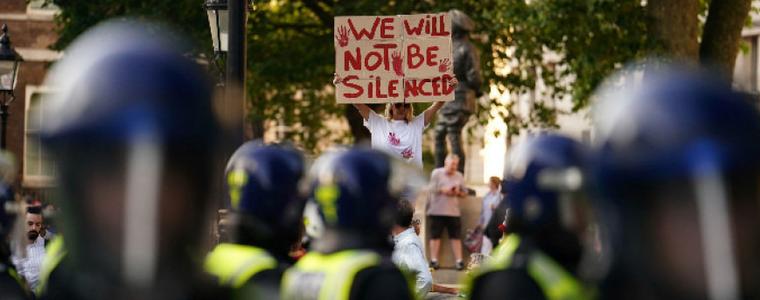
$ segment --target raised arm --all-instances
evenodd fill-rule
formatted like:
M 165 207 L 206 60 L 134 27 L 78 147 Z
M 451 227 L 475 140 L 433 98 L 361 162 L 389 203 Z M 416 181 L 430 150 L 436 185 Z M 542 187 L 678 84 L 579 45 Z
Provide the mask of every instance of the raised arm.
M 435 103 L 428 108 L 423 112 L 424 114 L 424 121 L 426 127 L 432 120 L 441 107 L 446 103 L 442 101 L 440 101 Z
M 353 103 L 354 107 L 357 109 L 364 120 L 368 120 L 371 108 L 367 105 L 362 103 Z
M 441 107 L 446 103 L 442 101 L 439 101 L 430 106 L 430 107 L 423 112 L 424 114 L 424 123 L 426 127 L 431 121 Z M 458 85 L 458 81 L 455 76 L 449 84 L 453 87 L 455 87 Z
M 368 120 L 370 111 L 370 107 L 365 104 L 361 103 L 354 103 L 353 106 L 357 109 L 364 120 Z M 334 76 L 333 83 L 334 85 L 338 85 L 342 83 L 343 79 L 335 73 Z

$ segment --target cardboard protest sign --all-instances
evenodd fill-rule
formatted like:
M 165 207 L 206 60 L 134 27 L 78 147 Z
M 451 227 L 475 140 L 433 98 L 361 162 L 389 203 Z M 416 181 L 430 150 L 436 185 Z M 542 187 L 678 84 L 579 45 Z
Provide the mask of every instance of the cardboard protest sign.
M 414 102 L 451 101 L 454 96 L 454 89 L 449 83 L 454 79 L 451 40 L 451 21 L 448 13 L 395 16 L 347 16 L 335 18 L 336 73 L 342 82 L 336 86 L 336 99 L 338 103 L 379 103 L 407 101 Z

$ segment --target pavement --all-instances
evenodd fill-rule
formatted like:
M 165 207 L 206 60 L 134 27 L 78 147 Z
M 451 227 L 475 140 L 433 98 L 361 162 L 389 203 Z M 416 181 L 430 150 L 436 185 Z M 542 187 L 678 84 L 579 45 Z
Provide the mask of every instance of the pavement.
M 431 292 L 424 298 L 427 300 L 436 300 L 455 299 L 464 299 L 455 295 L 438 293 Z
M 433 280 L 434 284 L 451 288 L 461 288 L 461 281 L 465 275 L 465 271 L 459 271 L 453 268 L 441 268 L 437 270 L 432 270 Z M 462 299 L 456 295 L 441 293 L 436 293 L 430 292 L 424 299 Z

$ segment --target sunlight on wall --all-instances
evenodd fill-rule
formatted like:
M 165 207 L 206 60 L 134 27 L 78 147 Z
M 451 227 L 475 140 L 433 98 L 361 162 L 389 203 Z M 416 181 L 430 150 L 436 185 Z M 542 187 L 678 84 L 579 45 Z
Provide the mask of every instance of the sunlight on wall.
M 490 99 L 496 99 L 502 106 L 491 106 L 490 119 L 485 127 L 484 140 L 484 146 L 480 153 L 483 158 L 483 179 L 484 183 L 488 183 L 488 179 L 492 176 L 502 177 L 505 163 L 507 125 L 499 114 L 499 109 L 504 113 L 508 113 L 504 107 L 511 99 L 508 93 L 501 94 L 496 87 L 492 85 L 489 95 Z

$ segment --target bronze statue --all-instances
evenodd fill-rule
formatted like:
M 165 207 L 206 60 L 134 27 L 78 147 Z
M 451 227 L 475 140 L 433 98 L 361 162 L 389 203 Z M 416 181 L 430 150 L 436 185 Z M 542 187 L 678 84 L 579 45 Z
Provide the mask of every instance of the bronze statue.
M 455 91 L 455 99 L 445 104 L 439 112 L 435 129 L 435 147 L 436 167 L 442 167 L 447 154 L 446 141 L 447 134 L 452 152 L 460 157 L 458 168 L 460 172 L 464 173 L 465 157 L 462 147 L 461 130 L 475 110 L 476 98 L 482 95 L 480 89 L 482 81 L 479 56 L 477 51 L 469 39 L 469 33 L 474 30 L 474 22 L 464 13 L 458 10 L 450 10 L 452 21 L 452 42 L 454 66 L 454 73 L 459 83 Z

